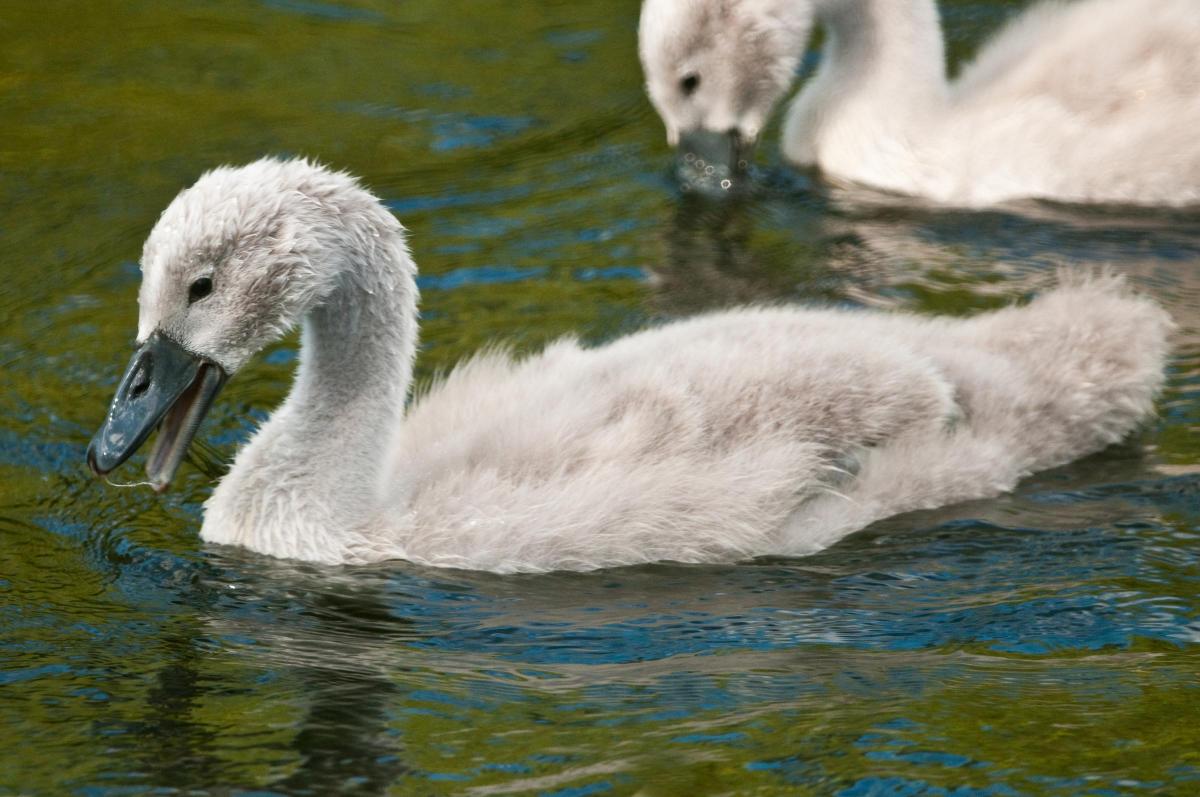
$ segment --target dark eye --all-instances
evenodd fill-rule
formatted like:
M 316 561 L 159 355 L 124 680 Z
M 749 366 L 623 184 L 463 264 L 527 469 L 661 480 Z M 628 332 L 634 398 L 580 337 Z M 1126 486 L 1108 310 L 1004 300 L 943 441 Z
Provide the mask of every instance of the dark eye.
M 680 80 L 680 88 L 685 96 L 689 96 L 694 93 L 700 83 L 700 75 L 693 73 L 689 73 Z
M 189 304 L 193 303 L 202 299 L 209 295 L 212 290 L 212 280 L 208 277 L 201 277 L 193 282 L 190 287 L 188 298 Z

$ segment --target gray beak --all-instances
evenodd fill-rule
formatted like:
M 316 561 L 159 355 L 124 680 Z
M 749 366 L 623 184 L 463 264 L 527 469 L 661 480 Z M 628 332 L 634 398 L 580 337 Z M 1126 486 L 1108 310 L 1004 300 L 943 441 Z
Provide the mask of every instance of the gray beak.
M 705 129 L 695 129 L 681 133 L 679 141 L 677 173 L 684 186 L 704 193 L 718 194 L 739 190 L 746 182 L 746 176 L 753 151 L 754 142 L 745 140 L 737 130 L 718 132 Z
M 167 488 L 203 418 L 227 377 L 219 365 L 190 352 L 160 332 L 154 332 L 135 352 L 122 378 L 103 424 L 90 442 L 87 452 L 87 464 L 96 475 L 107 474 L 119 466 L 139 448 L 156 428 L 160 428 L 159 437 L 147 463 L 147 471 L 152 487 L 161 492 Z

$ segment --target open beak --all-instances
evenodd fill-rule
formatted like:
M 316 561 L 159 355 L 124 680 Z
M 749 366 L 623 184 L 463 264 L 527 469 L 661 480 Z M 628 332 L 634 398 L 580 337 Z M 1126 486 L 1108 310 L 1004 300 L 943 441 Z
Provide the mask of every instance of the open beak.
M 717 194 L 735 191 L 744 186 L 755 142 L 744 138 L 737 129 L 721 132 L 699 128 L 682 132 L 679 138 L 678 150 L 677 175 L 684 185 L 706 193 Z
M 119 466 L 137 450 L 157 427 L 160 433 L 147 462 L 149 481 L 157 492 L 166 490 L 203 418 L 228 376 L 219 365 L 190 352 L 160 332 L 154 332 L 135 352 L 122 378 L 103 424 L 90 442 L 87 453 L 87 464 L 96 475 L 105 475 Z

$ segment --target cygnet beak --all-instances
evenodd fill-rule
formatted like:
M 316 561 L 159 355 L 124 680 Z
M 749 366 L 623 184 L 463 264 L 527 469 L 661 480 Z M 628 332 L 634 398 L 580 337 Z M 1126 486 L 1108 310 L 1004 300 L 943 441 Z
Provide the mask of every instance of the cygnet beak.
M 135 352 L 121 380 L 104 422 L 89 444 L 86 461 L 94 474 L 105 475 L 118 467 L 142 445 L 156 427 L 162 429 L 147 463 L 147 472 L 152 486 L 160 493 L 167 488 L 212 401 L 228 378 L 219 365 L 187 350 L 160 332 L 154 332 Z
M 680 134 L 678 148 L 677 174 L 685 187 L 709 194 L 717 194 L 733 192 L 744 186 L 755 142 L 743 136 L 737 129 L 721 132 L 698 128 Z

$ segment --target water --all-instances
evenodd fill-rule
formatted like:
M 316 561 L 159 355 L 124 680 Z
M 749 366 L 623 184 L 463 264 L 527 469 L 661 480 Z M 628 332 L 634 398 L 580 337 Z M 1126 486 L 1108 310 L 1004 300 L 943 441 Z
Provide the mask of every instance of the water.
M 1050 795 L 1184 794 L 1200 792 L 1200 540 L 1200 217 L 1194 212 L 1091 210 L 1036 205 L 982 213 L 945 212 L 833 187 L 778 165 L 774 130 L 759 157 L 759 191 L 723 206 L 681 195 L 668 179 L 664 134 L 643 96 L 635 52 L 636 2 L 313 1 L 199 3 L 101 0 L 6 5 L 0 15 L 0 382 L 0 794 L 633 794 Z M 308 154 L 363 175 L 408 226 L 424 277 L 422 378 L 496 338 L 530 350 L 567 331 L 598 342 L 648 322 L 741 301 L 814 301 L 965 313 L 1017 299 L 1049 283 L 1059 264 L 1109 264 L 1168 305 L 1181 326 L 1160 419 L 1126 444 L 1027 481 L 1011 496 L 891 519 L 810 558 L 705 568 L 662 565 L 587 574 L 508 577 L 391 565 L 351 571 L 297 565 L 198 544 L 199 505 L 239 440 L 286 391 L 298 342 L 287 339 L 227 386 L 171 494 L 110 488 L 88 477 L 82 455 L 130 350 L 140 243 L 171 196 L 207 167 L 266 154 Z M 1014 9 L 997 1 L 944 3 L 955 60 Z

